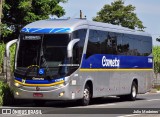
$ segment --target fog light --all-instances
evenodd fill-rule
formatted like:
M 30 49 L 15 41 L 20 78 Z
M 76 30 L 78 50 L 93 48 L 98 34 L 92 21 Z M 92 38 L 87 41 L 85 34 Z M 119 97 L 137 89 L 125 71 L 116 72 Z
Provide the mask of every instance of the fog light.
M 64 95 L 64 92 L 62 92 L 60 93 L 59 94 L 60 97 Z
M 15 83 L 15 87 L 16 85 L 18 88 L 19 84 L 20 83 Z
M 19 95 L 19 92 L 14 93 L 17 95 Z
M 15 83 L 14 85 L 19 88 L 19 87 L 23 86 L 18 83 Z

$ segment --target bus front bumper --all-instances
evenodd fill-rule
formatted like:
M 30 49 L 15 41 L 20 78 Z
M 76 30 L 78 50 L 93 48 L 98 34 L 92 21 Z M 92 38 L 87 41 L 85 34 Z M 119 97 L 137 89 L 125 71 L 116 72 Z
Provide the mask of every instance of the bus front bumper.
M 80 91 L 80 86 L 71 86 L 68 84 L 63 87 L 58 88 L 46 87 L 25 87 L 21 88 L 15 87 L 14 94 L 14 98 L 17 99 L 30 99 L 37 100 L 35 99 L 42 100 L 72 100 L 79 99 L 83 97 L 83 94 L 81 90 Z

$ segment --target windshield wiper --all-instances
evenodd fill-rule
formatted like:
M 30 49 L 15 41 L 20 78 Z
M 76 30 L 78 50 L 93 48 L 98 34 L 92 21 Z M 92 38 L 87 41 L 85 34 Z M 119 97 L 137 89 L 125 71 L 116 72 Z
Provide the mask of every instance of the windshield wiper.
M 26 79 L 29 73 L 35 68 L 37 68 L 38 71 L 39 67 L 38 65 L 30 65 L 32 66 L 28 66 L 26 70 L 24 75 L 24 79 Z M 38 75 L 38 72 L 37 73 Z
M 51 71 L 49 67 L 48 68 L 48 64 L 44 56 L 43 45 L 43 39 L 44 35 L 42 38 L 41 48 L 40 55 L 39 65 L 41 68 L 41 59 L 43 63 L 46 68 L 46 69 L 49 73 L 49 76 L 47 73 L 46 78 L 50 80 L 54 78 L 53 77 L 51 74 Z
M 45 55 L 41 56 L 42 57 L 42 61 L 44 65 L 46 68 L 46 69 L 49 73 L 49 75 L 47 74 L 46 78 L 49 79 L 53 79 L 53 76 L 51 75 L 51 71 L 49 67 L 48 68 L 48 64 L 44 56 Z

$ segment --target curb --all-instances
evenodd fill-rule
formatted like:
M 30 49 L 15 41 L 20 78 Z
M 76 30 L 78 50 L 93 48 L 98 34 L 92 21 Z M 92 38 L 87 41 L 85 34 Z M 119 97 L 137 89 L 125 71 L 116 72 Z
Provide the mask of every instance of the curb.
M 160 93 L 160 91 L 159 91 L 156 89 L 152 89 L 147 93 Z

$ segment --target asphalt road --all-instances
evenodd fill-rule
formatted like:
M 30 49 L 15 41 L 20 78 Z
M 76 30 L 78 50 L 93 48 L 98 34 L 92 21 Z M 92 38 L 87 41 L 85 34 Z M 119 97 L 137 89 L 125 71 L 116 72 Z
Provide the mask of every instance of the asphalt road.
M 47 102 L 45 106 L 46 107 L 41 107 L 37 108 L 32 102 L 28 102 L 24 104 L 15 105 L 11 107 L 1 107 L 4 108 L 9 108 L 7 109 L 13 108 L 11 109 L 15 108 L 18 110 L 25 110 L 25 108 L 33 110 L 33 109 L 40 110 L 42 111 L 42 115 L 31 115 L 33 114 L 25 115 L 18 114 L 14 115 L 0 115 L 1 116 L 5 117 L 6 116 L 11 116 L 9 117 L 16 116 L 20 116 L 29 117 L 29 116 L 38 117 L 76 117 L 74 116 L 79 117 L 151 117 L 155 116 L 156 117 L 160 117 L 160 98 L 160 93 L 147 93 L 149 94 L 138 95 L 137 100 L 135 101 L 123 101 L 116 97 L 108 97 L 100 99 L 98 99 L 94 100 L 89 106 L 82 107 L 84 106 L 79 106 L 75 101 L 57 102 L 51 101 L 53 102 Z M 159 114 L 153 114 L 155 113 L 159 113 Z

